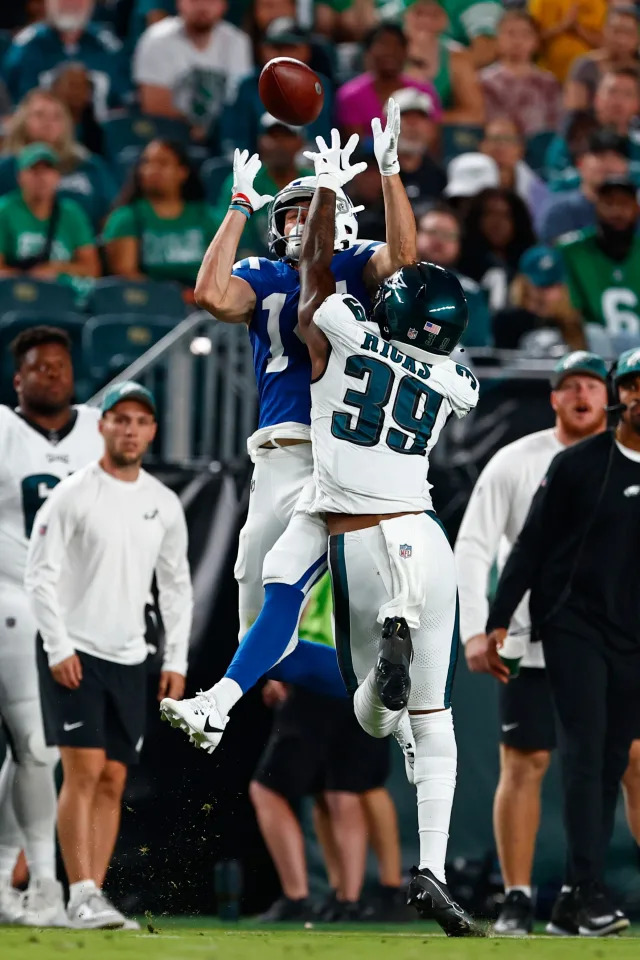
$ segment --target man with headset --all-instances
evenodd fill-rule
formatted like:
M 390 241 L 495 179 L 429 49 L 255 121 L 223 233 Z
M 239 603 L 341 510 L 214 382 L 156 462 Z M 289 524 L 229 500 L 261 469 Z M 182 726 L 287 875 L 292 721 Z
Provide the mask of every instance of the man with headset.
M 532 637 L 541 639 L 557 718 L 559 747 L 563 775 L 564 813 L 568 850 L 566 883 L 551 920 L 558 933 L 603 936 L 619 932 L 630 923 L 612 904 L 603 883 L 606 854 L 612 831 L 619 783 L 627 765 L 630 745 L 640 731 L 640 556 L 640 348 L 621 354 L 611 377 L 617 396 L 613 407 L 621 416 L 616 428 L 569 447 L 555 457 L 532 502 L 530 512 L 504 568 L 488 618 L 489 658 L 493 674 L 506 682 L 508 671 L 497 655 L 519 601 L 529 587 Z

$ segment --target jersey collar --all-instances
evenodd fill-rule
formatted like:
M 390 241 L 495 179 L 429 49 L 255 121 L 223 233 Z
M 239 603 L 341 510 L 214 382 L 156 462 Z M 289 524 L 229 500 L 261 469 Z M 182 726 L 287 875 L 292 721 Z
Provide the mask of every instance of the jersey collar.
M 46 439 L 51 445 L 56 445 L 68 436 L 75 426 L 78 416 L 77 410 L 72 408 L 69 419 L 65 425 L 59 430 L 50 430 L 41 426 L 29 418 L 17 407 L 14 411 L 27 425 Z

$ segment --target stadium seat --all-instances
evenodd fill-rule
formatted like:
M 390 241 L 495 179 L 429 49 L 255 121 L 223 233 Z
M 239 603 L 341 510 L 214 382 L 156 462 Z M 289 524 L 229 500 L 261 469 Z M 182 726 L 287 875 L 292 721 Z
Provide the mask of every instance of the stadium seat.
M 477 151 L 484 134 L 483 126 L 478 126 L 458 124 L 459 125 L 443 125 L 441 129 L 442 133 L 441 151 L 444 164 L 449 163 L 453 158 L 463 153 Z
M 89 298 L 88 311 L 91 315 L 119 313 L 171 316 L 174 324 L 185 316 L 185 306 L 178 284 L 149 281 L 130 281 L 116 277 L 109 277 L 97 281 Z
M 232 170 L 232 163 L 224 158 L 210 158 L 204 162 L 200 170 L 200 176 L 205 189 L 207 202 L 214 207 L 217 204 L 222 184 Z
M 190 140 L 189 126 L 181 120 L 140 114 L 115 117 L 102 123 L 106 154 L 114 172 L 120 182 L 124 181 L 146 145 L 155 138 L 160 138 L 178 141 L 188 147 Z
M 548 146 L 555 135 L 555 131 L 542 131 L 527 138 L 526 142 L 525 161 L 534 171 L 540 175 L 544 175 L 546 154 Z
M 94 387 L 98 389 L 135 360 L 165 335 L 176 327 L 175 317 L 158 315 L 152 318 L 135 313 L 125 313 L 119 312 L 93 316 L 86 322 L 83 333 L 83 353 Z
M 12 340 L 24 330 L 34 326 L 44 324 L 59 327 L 68 333 L 72 342 L 72 355 L 76 386 L 75 398 L 79 401 L 85 401 L 90 394 L 89 384 L 83 359 L 82 332 L 87 320 L 83 315 L 69 311 L 50 309 L 44 311 L 41 305 L 39 310 L 13 310 L 5 312 L 0 318 L 0 401 L 15 405 L 15 394 L 12 387 L 13 363 L 8 347 Z
M 57 282 L 33 279 L 26 277 L 0 279 L 0 316 L 9 311 L 34 311 L 44 315 L 48 312 L 73 312 L 75 308 L 75 294 L 71 287 Z

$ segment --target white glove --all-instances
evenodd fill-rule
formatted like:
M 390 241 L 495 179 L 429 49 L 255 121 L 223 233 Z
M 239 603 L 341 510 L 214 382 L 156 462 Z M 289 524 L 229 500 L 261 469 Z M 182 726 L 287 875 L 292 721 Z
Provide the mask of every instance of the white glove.
M 257 153 L 249 157 L 249 151 L 235 149 L 233 161 L 233 175 L 232 202 L 238 201 L 241 206 L 246 209 L 248 215 L 260 209 L 274 199 L 272 195 L 260 195 L 253 187 L 254 180 L 261 167 L 261 161 Z
M 387 102 L 387 110 L 386 125 L 383 132 L 380 119 L 375 117 L 371 123 L 372 132 L 374 137 L 374 151 L 379 167 L 380 172 L 382 176 L 391 176 L 400 172 L 400 167 L 398 159 L 398 143 L 401 119 L 399 107 L 393 98 L 389 98 Z
M 341 148 L 339 131 L 334 128 L 331 132 L 331 146 L 327 145 L 321 135 L 315 139 L 319 152 L 305 151 L 304 156 L 313 162 L 318 186 L 327 187 L 335 192 L 341 187 L 367 168 L 367 163 L 363 161 L 352 166 L 349 162 L 359 140 L 358 134 L 353 134 L 344 147 Z

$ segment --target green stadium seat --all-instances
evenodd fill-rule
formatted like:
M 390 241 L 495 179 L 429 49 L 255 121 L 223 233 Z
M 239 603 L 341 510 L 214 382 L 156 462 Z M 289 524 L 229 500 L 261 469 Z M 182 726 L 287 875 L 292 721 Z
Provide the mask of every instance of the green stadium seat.
M 526 142 L 525 157 L 526 163 L 538 174 L 544 176 L 546 154 L 549 144 L 555 135 L 555 131 L 542 131 L 527 138 Z
M 484 128 L 480 126 L 457 124 L 459 125 L 443 125 L 441 129 L 442 141 L 440 146 L 444 164 L 448 163 L 455 157 L 464 153 L 477 151 L 484 134 Z
M 88 311 L 91 315 L 116 313 L 141 314 L 148 316 L 162 315 L 174 317 L 174 324 L 185 316 L 185 306 L 180 289 L 177 284 L 152 281 L 131 281 L 116 277 L 109 277 L 97 281 L 89 298 Z
M 98 389 L 144 353 L 170 331 L 175 328 L 176 322 L 174 317 L 157 315 L 152 318 L 135 313 L 124 313 L 120 312 L 93 316 L 86 322 L 83 334 L 83 348 L 84 358 L 96 389 Z
M 220 190 L 222 185 L 227 177 L 232 171 L 232 163 L 223 158 L 210 158 L 204 162 L 200 170 L 200 176 L 204 186 L 206 194 L 206 200 L 210 205 L 215 206 L 219 200 Z
M 10 342 L 24 330 L 34 326 L 44 324 L 61 328 L 69 334 L 72 342 L 72 355 L 76 385 L 76 400 L 83 401 L 90 395 L 89 384 L 84 363 L 82 336 L 87 317 L 70 311 L 58 311 L 48 308 L 46 312 L 33 310 L 15 310 L 4 312 L 0 318 L 0 401 L 14 405 L 15 398 L 12 385 L 13 371 L 13 362 L 9 349 Z
M 142 115 L 117 116 L 102 123 L 106 154 L 113 170 L 120 182 L 124 181 L 145 147 L 151 140 L 159 138 L 177 141 L 188 147 L 190 140 L 190 130 L 187 124 L 177 119 Z
M 37 280 L 26 277 L 0 279 L 0 316 L 8 311 L 34 311 L 40 314 L 45 314 L 49 311 L 56 312 L 75 312 L 75 294 L 71 287 L 54 281 Z

